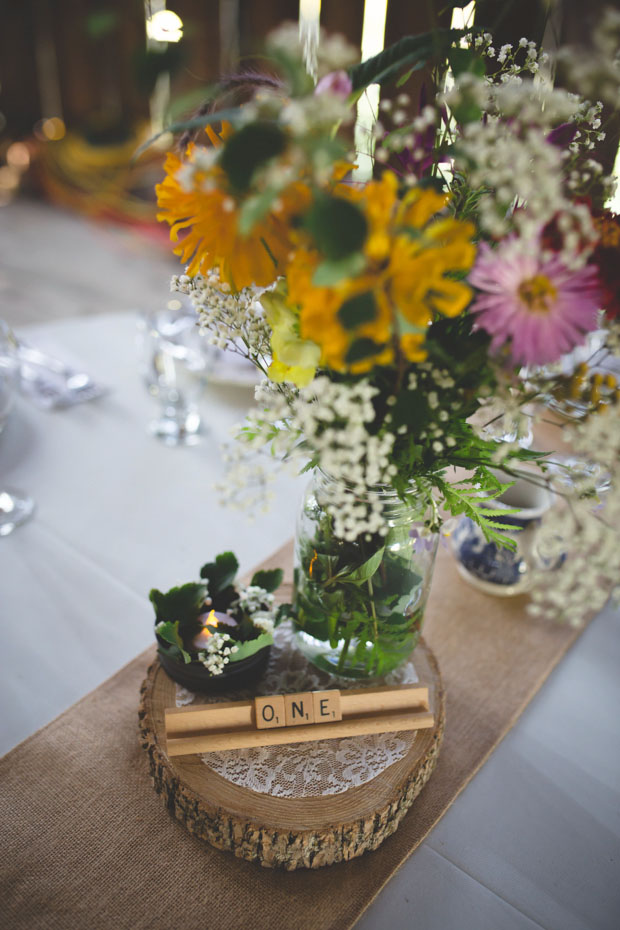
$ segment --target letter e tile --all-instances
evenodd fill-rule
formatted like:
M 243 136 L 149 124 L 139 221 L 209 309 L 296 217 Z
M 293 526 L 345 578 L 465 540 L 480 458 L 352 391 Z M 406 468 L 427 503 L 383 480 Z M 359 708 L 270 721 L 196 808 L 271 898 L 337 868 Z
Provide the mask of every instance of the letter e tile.
M 342 720 L 342 716 L 339 690 L 328 690 L 313 692 L 314 718 L 315 723 L 323 723 Z
M 314 723 L 313 696 L 311 692 L 286 695 L 284 697 L 285 705 L 286 725 L 291 726 L 309 724 Z
M 283 695 L 271 695 L 273 696 L 257 697 L 254 699 L 255 703 L 255 709 L 256 727 L 259 729 L 283 727 L 286 726 L 285 699 Z

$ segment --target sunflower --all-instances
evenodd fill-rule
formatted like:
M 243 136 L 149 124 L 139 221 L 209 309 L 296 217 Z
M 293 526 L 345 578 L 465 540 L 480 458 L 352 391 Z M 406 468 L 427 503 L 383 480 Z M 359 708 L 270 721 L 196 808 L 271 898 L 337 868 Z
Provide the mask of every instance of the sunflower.
M 191 276 L 218 267 L 221 278 L 236 292 L 249 285 L 267 286 L 285 272 L 293 245 L 291 219 L 306 208 L 310 198 L 309 188 L 302 182 L 294 182 L 274 194 L 267 209 L 258 208 L 258 218 L 247 233 L 240 228 L 241 211 L 250 197 L 257 195 L 248 187 L 233 183 L 238 179 L 226 161 L 227 143 L 237 135 L 228 124 L 224 124 L 219 136 L 208 126 L 207 133 L 216 151 L 190 143 L 184 158 L 169 152 L 165 164 L 166 177 L 156 188 L 159 211 L 157 218 L 169 223 L 171 240 L 179 245 L 173 250 L 187 266 L 187 273 Z
M 466 308 L 473 295 L 467 283 L 455 279 L 454 274 L 468 272 L 477 252 L 473 242 L 474 228 L 471 223 L 436 215 L 448 203 L 448 197 L 431 189 L 413 188 L 402 199 L 398 199 L 398 181 L 394 174 L 387 171 L 379 181 L 370 182 L 362 191 L 340 192 L 362 209 L 368 229 L 363 248 L 363 268 L 356 276 L 345 278 L 331 286 L 316 286 L 312 281 L 322 256 L 312 248 L 298 249 L 287 271 L 289 300 L 300 307 L 300 331 L 302 338 L 312 340 L 322 347 L 322 363 L 338 371 L 365 372 L 375 366 L 393 363 L 396 353 L 411 361 L 422 361 L 426 356 L 424 345 L 426 329 L 437 315 L 456 316 Z

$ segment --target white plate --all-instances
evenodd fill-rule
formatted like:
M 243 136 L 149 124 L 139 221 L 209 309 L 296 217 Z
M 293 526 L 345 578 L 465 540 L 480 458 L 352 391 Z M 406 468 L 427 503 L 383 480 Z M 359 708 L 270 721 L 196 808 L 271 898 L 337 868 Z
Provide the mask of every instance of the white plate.
M 258 383 L 261 377 L 260 373 L 251 362 L 241 358 L 234 353 L 221 350 L 212 349 L 213 354 L 211 358 L 207 376 L 208 382 L 215 385 L 253 387 Z

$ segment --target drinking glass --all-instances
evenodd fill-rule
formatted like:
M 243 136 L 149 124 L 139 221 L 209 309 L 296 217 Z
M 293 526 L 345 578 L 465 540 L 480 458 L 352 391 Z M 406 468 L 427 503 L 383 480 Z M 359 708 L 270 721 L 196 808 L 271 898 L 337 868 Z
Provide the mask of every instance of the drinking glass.
M 205 385 L 209 365 L 207 348 L 198 327 L 196 314 L 183 308 L 177 311 L 167 310 L 143 314 L 138 321 L 138 328 L 141 357 L 141 373 L 148 391 L 159 403 L 158 415 L 149 425 L 149 431 L 168 445 L 193 445 L 200 441 L 204 432 L 198 407 L 198 399 Z
M 16 356 L 17 343 L 10 329 L 4 321 L 0 320 L 0 434 L 4 431 L 13 403 L 18 371 L 18 362 Z M 18 526 L 25 522 L 32 515 L 34 508 L 34 502 L 31 497 L 16 489 L 7 486 L 0 479 L 0 536 L 7 536 Z

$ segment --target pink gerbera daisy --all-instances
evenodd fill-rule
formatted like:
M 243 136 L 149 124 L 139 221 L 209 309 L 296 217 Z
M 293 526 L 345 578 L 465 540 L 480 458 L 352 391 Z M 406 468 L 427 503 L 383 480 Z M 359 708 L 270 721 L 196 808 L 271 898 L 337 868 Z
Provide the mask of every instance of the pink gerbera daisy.
M 496 350 L 509 343 L 513 362 L 527 365 L 542 365 L 555 361 L 584 341 L 585 334 L 595 328 L 600 296 L 596 269 L 591 266 L 575 269 L 569 269 L 558 254 L 543 258 L 541 247 L 527 254 L 518 251 L 516 239 L 508 239 L 493 251 L 486 243 L 481 245 L 476 263 L 468 279 L 480 292 L 469 310 L 478 315 L 478 325 L 492 336 L 491 349 Z

